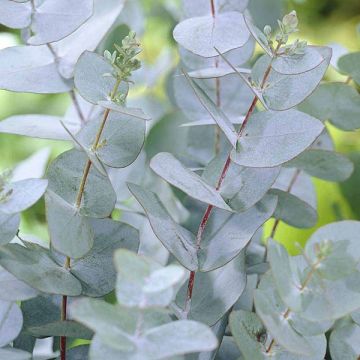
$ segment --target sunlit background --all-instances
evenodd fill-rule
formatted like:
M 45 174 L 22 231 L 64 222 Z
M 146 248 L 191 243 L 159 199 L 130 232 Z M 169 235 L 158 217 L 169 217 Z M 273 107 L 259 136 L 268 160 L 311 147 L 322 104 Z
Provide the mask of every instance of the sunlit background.
M 250 9 L 266 13 L 267 18 L 274 22 L 279 15 L 279 11 L 285 12 L 295 9 L 299 15 L 301 32 L 297 35 L 310 43 L 324 45 L 337 42 L 351 51 L 360 51 L 360 0 L 289 0 L 284 2 L 271 0 L 251 0 Z M 319 226 L 340 219 L 360 219 L 360 133 L 350 133 L 342 132 L 330 126 L 329 129 L 334 138 L 337 150 L 348 155 L 355 163 L 356 169 L 351 179 L 341 184 L 336 184 L 315 180 L 318 196 Z M 171 63 L 176 64 L 177 58 L 176 46 L 172 39 L 172 30 L 176 23 L 177 1 L 165 0 L 142 0 L 143 14 L 138 13 L 138 26 L 142 32 L 143 60 L 150 65 L 155 64 L 159 53 L 167 52 Z M 12 93 L 0 90 L 0 120 L 12 115 L 30 113 L 43 113 L 57 115 L 62 115 L 70 102 L 69 95 L 39 95 Z M 13 135 L 0 134 L 0 169 L 12 168 L 15 164 L 29 156 L 37 150 L 46 147 L 50 148 L 52 158 L 61 152 L 71 147 L 70 143 L 31 139 Z M 22 231 L 26 233 L 33 233 L 45 240 L 48 236 L 45 222 L 44 209 L 44 204 L 41 202 L 23 214 Z M 315 229 L 299 230 L 280 224 L 277 236 L 282 242 L 286 243 L 291 251 L 296 251 L 295 242 L 302 243 Z M 0 49 L 20 43 L 20 33 L 0 26 Z M 153 90 L 153 96 L 166 107 L 169 102 L 166 91 L 166 80 L 164 74 L 156 79 L 157 85 Z M 343 77 L 330 69 L 326 76 L 333 81 L 344 81 Z M 134 96 L 147 89 L 138 89 Z M 119 36 L 125 32 L 119 29 Z

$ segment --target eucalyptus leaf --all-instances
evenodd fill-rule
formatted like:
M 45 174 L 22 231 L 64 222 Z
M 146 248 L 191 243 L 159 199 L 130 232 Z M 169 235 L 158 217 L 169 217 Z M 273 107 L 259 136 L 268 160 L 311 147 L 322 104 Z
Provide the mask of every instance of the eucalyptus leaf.
M 273 56 L 273 52 L 265 35 L 253 22 L 247 15 L 245 18 L 246 25 L 251 34 L 259 45 L 260 45 L 267 54 L 271 57 Z
M 144 209 L 154 232 L 163 244 L 177 259 L 183 266 L 192 271 L 198 269 L 198 263 L 195 245 L 195 237 L 192 233 L 176 223 L 169 214 L 155 194 L 135 184 L 128 183 L 129 189 Z
M 39 115 L 18 115 L 12 116 L 0 122 L 0 132 L 2 133 L 13 134 L 38 138 L 56 140 L 70 140 L 70 137 L 61 124 L 62 117 L 54 116 L 38 114 Z M 80 129 L 80 123 L 70 123 L 66 122 L 66 127 L 73 133 L 77 133 Z
M 184 270 L 180 267 L 176 265 L 172 265 L 162 268 L 156 263 L 148 258 L 142 258 L 131 252 L 126 250 L 117 250 L 114 256 L 117 273 L 117 282 L 116 289 L 117 299 L 120 304 L 129 307 L 136 307 L 142 309 L 154 307 L 165 307 L 169 305 L 175 296 L 177 288 L 183 282 L 185 274 Z
M 238 142 L 237 151 L 233 150 L 231 155 L 234 162 L 240 165 L 252 167 L 275 167 L 292 159 L 302 152 L 311 145 L 323 130 L 323 126 L 320 121 L 304 113 L 294 110 L 289 110 L 282 112 L 261 112 L 254 114 L 245 129 L 243 135 Z
M 198 55 L 205 57 L 212 57 L 217 55 L 215 47 L 223 53 L 242 46 L 246 43 L 249 38 L 249 33 L 246 27 L 243 15 L 239 12 L 231 11 L 218 14 L 214 17 L 210 15 L 190 18 L 183 21 L 175 27 L 173 35 L 177 42 L 188 50 Z M 228 33 L 232 36 L 223 36 Z
M 139 245 L 139 236 L 137 230 L 129 225 L 109 219 L 94 219 L 90 221 L 94 234 L 94 245 L 88 254 L 82 258 L 72 262 L 70 272 L 81 282 L 83 290 L 81 294 L 93 297 L 98 297 L 106 295 L 113 290 L 115 286 L 116 276 L 115 269 L 113 263 L 113 252 L 119 248 L 125 248 L 136 252 Z
M 73 77 L 74 69 L 76 63 L 81 55 L 85 51 L 94 51 L 109 30 L 115 22 L 122 10 L 125 2 L 125 0 L 94 0 L 94 6 L 93 15 L 77 30 L 65 38 L 52 44 L 52 46 L 58 58 L 58 67 L 60 74 L 67 79 Z
M 198 84 L 190 78 L 190 76 L 184 71 L 184 75 L 189 83 L 200 102 L 209 113 L 214 120 L 218 125 L 225 135 L 233 147 L 237 147 L 236 146 L 238 140 L 238 136 L 235 128 L 231 121 L 225 115 L 212 101 Z
M 79 281 L 65 269 L 57 264 L 50 256 L 47 250 L 35 244 L 29 249 L 18 244 L 9 244 L 4 246 L 0 250 L 0 265 L 19 279 L 34 288 L 45 293 L 54 294 L 74 296 L 80 295 L 81 291 L 81 285 Z
M 77 150 L 71 150 L 63 153 L 52 162 L 49 167 L 47 172 L 47 176 L 49 180 L 49 189 L 56 194 L 73 207 L 75 206 L 85 166 L 88 160 L 86 154 Z M 102 175 L 93 167 L 91 167 L 88 175 L 79 210 L 82 216 L 90 216 L 99 218 L 103 218 L 109 216 L 114 207 L 116 199 L 115 193 L 108 178 Z
M 112 101 L 98 101 L 98 104 L 106 109 L 113 110 L 111 111 L 117 112 L 123 115 L 125 115 L 139 119 L 149 121 L 151 120 L 151 117 L 144 113 L 142 109 L 136 108 L 126 107 L 116 103 Z
M 33 205 L 42 197 L 45 192 L 48 185 L 48 181 L 43 179 L 25 179 L 27 180 L 22 180 L 11 183 L 5 185 L 1 195 L 6 194 L 4 199 L 0 200 L 0 212 L 6 214 L 13 214 L 18 213 L 27 209 Z
M 159 153 L 151 160 L 150 165 L 151 169 L 168 182 L 194 198 L 206 203 L 225 210 L 231 211 L 231 209 L 225 202 L 218 191 L 214 188 L 210 186 L 199 176 L 185 167 L 185 166 L 170 153 Z
M 288 320 L 287 309 L 274 288 L 270 276 L 263 277 L 258 289 L 256 290 L 254 295 L 256 311 L 264 324 L 270 331 L 276 342 L 281 345 L 290 352 L 299 355 L 311 357 L 318 356 L 320 360 L 324 357 L 326 350 L 326 339 L 324 335 L 320 335 L 313 337 L 305 337 L 296 332 L 292 327 Z
M 0 23 L 8 27 L 17 29 L 21 29 L 26 27 L 30 25 L 31 21 L 31 8 L 30 4 L 24 4 L 18 3 L 14 1 L 5 0 L 1 0 L 0 3 L 1 10 L 0 17 Z
M 240 166 L 232 162 L 231 162 L 227 172 L 227 176 L 223 180 L 220 190 L 220 192 L 223 197 L 227 201 L 231 208 L 238 212 L 244 211 L 250 208 L 263 198 L 267 192 L 274 183 L 279 174 L 280 169 L 279 167 L 269 168 L 256 168 Z M 224 156 L 221 155 L 214 158 L 203 171 L 202 176 L 210 185 L 215 186 L 219 179 L 226 160 Z
M 31 18 L 31 24 L 30 28 L 31 32 L 31 36 L 27 41 L 28 44 L 33 45 L 40 45 L 57 41 L 69 35 L 82 25 L 92 14 L 93 10 L 93 0 L 67 0 L 60 2 L 56 0 L 48 0 L 40 2 L 39 6 L 35 6 L 35 8 Z
M 201 271 L 210 271 L 223 266 L 239 254 L 242 249 L 248 244 L 260 226 L 271 217 L 276 207 L 277 201 L 276 197 L 268 195 L 255 205 L 248 210 L 238 214 L 230 214 L 221 210 L 216 209 L 212 215 L 206 228 L 204 234 L 200 247 L 198 255 L 199 261 L 199 266 Z
M 207 15 L 211 13 L 211 6 L 209 1 L 205 0 L 198 0 L 197 4 L 190 0 L 183 0 L 183 9 L 185 16 L 189 17 Z M 248 4 L 249 0 L 217 0 L 214 4 L 216 13 L 220 12 L 233 11 L 243 12 L 246 8 Z
M 0 61 L 2 65 L 0 72 L 0 88 L 7 90 L 19 92 L 29 92 L 45 94 L 66 92 L 72 89 L 73 85 L 71 80 L 65 80 L 58 72 L 57 65 L 52 53 L 46 45 L 40 46 L 15 46 L 0 50 Z
M 360 97 L 356 90 L 350 85 L 339 83 L 324 83 L 319 86 L 310 97 L 305 100 L 299 107 L 299 109 L 323 121 L 327 120 L 340 129 L 347 131 L 351 131 L 360 128 Z
M 20 223 L 20 215 L 18 214 L 13 214 L 7 215 L 9 214 L 0 213 L 0 245 L 4 245 L 10 242 L 16 235 L 18 231 Z
M 50 236 L 51 246 L 58 251 L 67 256 L 73 258 L 80 258 L 89 252 L 93 245 L 94 239 L 94 235 L 88 219 L 80 214 L 79 210 L 65 201 L 55 193 L 49 190 L 46 195 L 46 210 Z
M 0 357 L 7 360 L 31 360 L 33 355 L 25 351 L 23 351 L 19 349 L 8 347 L 4 347 L 6 348 L 0 348 Z
M 341 57 L 338 61 L 338 67 L 341 72 L 346 74 L 350 76 L 357 84 L 360 84 L 360 71 L 359 64 L 360 56 L 360 52 L 357 52 L 353 53 L 347 54 Z
M 360 326 L 354 324 L 350 324 L 342 327 L 336 328 L 331 334 L 329 343 L 330 351 L 331 356 L 333 360 L 354 359 L 354 360 L 358 358 L 360 351 Z
M 288 192 L 277 189 L 270 190 L 270 194 L 274 195 L 278 197 L 278 205 L 274 213 L 274 217 L 283 221 L 292 226 L 300 228 L 309 228 L 315 226 L 318 220 L 318 215 L 316 209 L 312 205 L 292 194 Z
M 23 317 L 20 308 L 16 303 L 0 300 L 0 345 L 1 347 L 6 345 L 15 339 L 19 334 L 21 330 L 23 323 Z
M 202 272 L 196 273 L 195 281 L 192 295 L 191 306 L 189 316 L 192 319 L 203 322 L 211 326 L 215 324 L 218 320 L 224 316 L 229 309 L 233 306 L 240 296 L 245 288 L 246 283 L 245 264 L 245 260 L 244 251 L 235 258 L 224 266 L 211 272 Z M 176 298 L 176 303 L 180 308 L 184 308 L 188 284 L 185 284 L 180 290 Z
M 298 156 L 285 165 L 303 170 L 312 176 L 320 178 L 329 181 L 333 181 L 337 182 L 346 180 L 350 177 L 354 169 L 353 163 L 346 157 L 338 153 L 332 151 L 312 149 L 309 149 Z
M 0 297 L 1 300 L 10 301 L 22 301 L 30 299 L 38 295 L 38 291 L 34 289 L 22 281 L 18 280 L 17 278 L 7 271 L 1 268 L 0 273 L 0 286 L 2 290 Z
M 95 156 L 102 162 L 110 167 L 121 168 L 128 166 L 136 160 L 144 144 L 146 127 L 145 122 L 127 115 L 111 112 L 108 117 L 103 131 L 99 141 L 99 145 L 97 149 L 93 151 Z M 102 116 L 86 124 L 77 136 L 77 140 L 87 149 L 92 149 L 97 134 L 103 120 Z

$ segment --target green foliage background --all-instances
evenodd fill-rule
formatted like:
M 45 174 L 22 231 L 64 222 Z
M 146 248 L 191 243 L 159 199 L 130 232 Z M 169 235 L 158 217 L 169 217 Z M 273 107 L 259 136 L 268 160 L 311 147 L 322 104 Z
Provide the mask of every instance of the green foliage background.
M 360 0 L 288 0 L 283 3 L 279 0 L 285 11 L 295 9 L 301 22 L 301 33 L 296 35 L 310 43 L 324 45 L 336 42 L 346 47 L 351 51 L 360 51 Z M 315 180 L 318 197 L 319 227 L 327 223 L 341 219 L 360 219 L 360 133 L 346 133 L 329 126 L 330 131 L 334 138 L 336 145 L 336 149 L 340 152 L 348 154 L 355 163 L 356 169 L 352 177 L 344 183 L 340 184 L 329 183 L 319 180 Z M 145 60 L 151 63 L 164 48 L 170 49 L 176 62 L 176 50 L 171 33 L 175 23 L 169 12 L 164 9 L 160 0 L 143 0 L 146 17 L 145 34 L 142 40 L 144 50 L 142 55 Z M 15 114 L 36 113 L 44 113 L 56 115 L 62 115 L 70 101 L 68 95 L 39 95 L 12 93 L 0 90 L 0 120 Z M 18 162 L 26 158 L 38 149 L 49 146 L 52 150 L 52 158 L 72 145 L 60 142 L 30 139 L 17 136 L 0 134 L 0 169 L 11 168 Z M 23 214 L 22 231 L 36 234 L 44 239 L 48 237 L 45 221 L 43 202 Z M 285 244 L 292 253 L 298 252 L 295 242 L 303 243 L 315 229 L 299 230 L 281 223 L 277 234 L 279 239 Z M 0 49 L 20 42 L 19 33 L 0 27 Z M 250 8 L 255 8 L 275 12 L 271 0 L 251 0 Z M 165 82 L 161 81 L 154 95 L 162 101 L 167 102 L 165 87 Z M 344 81 L 344 78 L 338 75 L 330 69 L 327 74 L 328 79 L 334 81 Z M 169 1 L 168 3 L 176 5 L 176 1 Z M 272 224 L 268 224 L 266 228 L 270 228 Z

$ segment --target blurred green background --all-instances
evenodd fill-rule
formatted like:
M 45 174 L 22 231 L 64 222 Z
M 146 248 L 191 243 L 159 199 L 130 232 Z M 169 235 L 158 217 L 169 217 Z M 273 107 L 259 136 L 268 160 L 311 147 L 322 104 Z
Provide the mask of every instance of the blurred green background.
M 360 0 L 288 0 L 283 3 L 284 11 L 297 10 L 300 21 L 300 37 L 313 44 L 320 44 L 324 45 L 335 42 L 340 44 L 352 51 L 360 51 L 360 37 L 359 33 L 360 15 Z M 360 219 L 360 133 L 348 133 L 329 127 L 338 151 L 349 155 L 355 163 L 356 169 L 352 178 L 342 184 L 336 184 L 323 181 L 315 180 L 318 196 L 319 221 L 317 227 L 330 222 L 341 219 Z M 150 64 L 164 48 L 170 48 L 176 55 L 176 46 L 173 41 L 171 34 L 175 21 L 171 14 L 171 10 L 176 7 L 176 0 L 142 0 L 146 21 L 144 34 L 142 41 L 144 47 L 143 56 Z M 56 115 L 63 115 L 70 102 L 69 95 L 39 95 L 12 93 L 0 90 L 0 120 L 12 115 L 30 113 L 44 113 Z M 72 145 L 67 143 L 32 139 L 17 136 L 0 134 L 0 170 L 10 168 L 33 153 L 38 149 L 45 147 L 51 147 L 52 158 Z M 45 223 L 44 206 L 41 202 L 24 214 L 21 229 L 24 233 L 33 233 L 44 239 L 48 237 Z M 278 229 L 277 238 L 287 245 L 291 252 L 296 252 L 295 242 L 303 243 L 315 229 L 300 230 L 294 229 L 281 223 Z M 20 43 L 20 37 L 18 32 L 0 27 L 0 49 Z M 268 7 L 272 7 L 273 0 L 251 0 L 250 8 L 255 8 L 261 11 L 268 11 Z M 344 81 L 343 77 L 330 69 L 327 74 L 327 80 L 336 81 Z M 156 92 L 159 98 L 164 102 L 168 102 L 162 81 Z M 272 226 L 268 223 L 267 228 Z

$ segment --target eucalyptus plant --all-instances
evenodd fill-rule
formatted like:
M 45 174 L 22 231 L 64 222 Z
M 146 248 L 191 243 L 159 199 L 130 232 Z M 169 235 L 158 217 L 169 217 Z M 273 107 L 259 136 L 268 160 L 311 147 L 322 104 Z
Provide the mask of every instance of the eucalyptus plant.
M 298 228 L 309 228 L 317 224 L 316 193 L 310 177 L 336 182 L 345 181 L 353 172 L 353 162 L 335 151 L 325 121 L 347 132 L 360 128 L 359 53 L 334 55 L 329 47 L 309 45 L 296 37 L 300 25 L 295 11 L 278 20 L 277 27 L 267 25 L 260 30 L 254 11 L 247 10 L 248 0 L 183 0 L 181 15 L 173 6 L 171 12 L 181 20 L 172 33 L 180 48 L 180 64 L 166 86 L 173 104 L 164 110 L 152 96 L 153 80 L 172 66 L 166 56 L 153 66 L 140 63 L 141 44 L 134 30 L 117 39 L 118 24 L 144 31 L 137 20 L 141 9 L 138 2 L 111 0 L 0 0 L 0 24 L 20 30 L 24 45 L 0 50 L 0 88 L 11 91 L 52 94 L 68 93 L 72 103 L 64 117 L 37 114 L 13 116 L 0 122 L 0 132 L 72 142 L 73 148 L 53 159 L 45 171 L 49 153 L 42 150 L 0 177 L 0 359 L 173 359 L 325 359 L 358 359 L 360 352 L 360 250 L 360 222 L 347 220 L 325 225 L 314 232 L 297 256 L 291 256 L 276 239 L 280 221 Z M 45 196 L 49 243 L 20 232 L 20 214 Z M 130 95 L 136 84 L 145 85 L 149 93 L 142 100 L 151 116 Z M 342 83 L 330 83 L 322 80 L 330 64 L 347 79 Z M 41 358 L 36 350 L 44 339 L 50 340 L 50 350 Z M 273 226 L 269 234 L 262 230 L 270 218 Z M 259 56 L 253 56 L 256 43 L 263 50 Z

